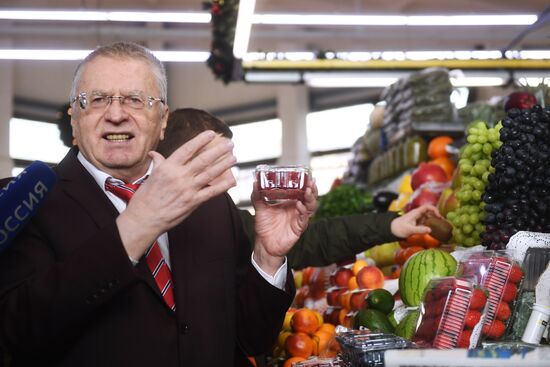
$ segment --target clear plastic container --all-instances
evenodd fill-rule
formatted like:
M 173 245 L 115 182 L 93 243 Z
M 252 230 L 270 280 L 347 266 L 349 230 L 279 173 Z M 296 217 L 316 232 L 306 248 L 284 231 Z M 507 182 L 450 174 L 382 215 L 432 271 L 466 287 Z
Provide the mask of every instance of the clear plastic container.
M 420 308 L 420 317 L 418 327 L 412 339 L 418 346 L 438 349 L 471 348 L 477 347 L 480 341 L 481 330 L 487 307 L 487 293 L 477 285 L 473 279 L 451 277 L 433 278 L 427 285 Z
M 414 347 L 410 341 L 392 334 L 382 333 L 373 333 L 367 330 L 355 330 L 353 331 L 337 334 L 336 338 L 340 345 L 341 349 L 341 357 L 345 366 L 362 367 L 384 366 L 384 351 L 392 349 L 401 349 Z
M 473 253 L 460 261 L 457 273 L 460 276 L 468 276 L 475 277 L 480 285 L 489 292 L 487 311 L 482 331 L 483 337 L 492 340 L 502 340 L 510 321 L 514 308 L 515 301 L 517 298 L 523 277 L 523 271 L 519 263 L 513 260 L 512 256 L 504 250 L 502 251 L 484 251 Z
M 309 168 L 304 166 L 280 166 L 258 165 L 254 172 L 255 181 L 258 182 L 259 193 L 263 200 L 270 204 L 275 204 L 291 200 L 304 200 L 305 191 L 309 180 L 311 179 L 311 172 Z

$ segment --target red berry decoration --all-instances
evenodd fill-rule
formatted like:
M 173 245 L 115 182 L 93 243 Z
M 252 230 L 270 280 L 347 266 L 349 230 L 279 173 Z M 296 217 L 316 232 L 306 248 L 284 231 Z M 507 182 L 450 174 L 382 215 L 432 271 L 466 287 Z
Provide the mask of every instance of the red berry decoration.
M 484 291 L 478 288 L 475 288 L 472 293 L 472 294 L 470 302 L 470 307 L 471 309 L 480 310 L 485 306 L 487 299 L 487 297 Z
M 500 302 L 496 312 L 496 318 L 502 321 L 504 321 L 508 320 L 511 316 L 511 310 L 509 304 L 505 302 Z

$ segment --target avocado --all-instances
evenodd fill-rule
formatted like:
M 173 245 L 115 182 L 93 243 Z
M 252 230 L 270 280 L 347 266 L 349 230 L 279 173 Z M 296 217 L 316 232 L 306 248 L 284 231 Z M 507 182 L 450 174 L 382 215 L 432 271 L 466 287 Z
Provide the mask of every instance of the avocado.
M 362 326 L 372 331 L 379 331 L 387 333 L 394 333 L 394 328 L 391 324 L 387 316 L 382 312 L 378 310 L 372 309 L 362 309 L 355 315 L 354 322 L 354 329 L 358 329 Z

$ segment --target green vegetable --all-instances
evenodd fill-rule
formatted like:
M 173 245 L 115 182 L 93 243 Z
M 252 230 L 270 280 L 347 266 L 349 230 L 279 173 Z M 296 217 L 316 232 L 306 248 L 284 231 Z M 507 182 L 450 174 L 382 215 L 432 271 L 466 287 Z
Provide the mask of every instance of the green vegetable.
M 362 309 L 355 315 L 354 322 L 354 329 L 359 329 L 360 326 L 366 327 L 368 329 L 372 331 L 379 331 L 387 333 L 393 333 L 394 329 L 387 316 L 382 312 L 378 310 L 370 309 Z
M 319 198 L 319 206 L 314 219 L 319 219 L 323 218 L 354 214 L 358 214 L 374 210 L 373 209 L 372 202 L 372 196 L 366 192 L 353 185 L 346 184 L 342 184 L 329 192 L 325 195 Z

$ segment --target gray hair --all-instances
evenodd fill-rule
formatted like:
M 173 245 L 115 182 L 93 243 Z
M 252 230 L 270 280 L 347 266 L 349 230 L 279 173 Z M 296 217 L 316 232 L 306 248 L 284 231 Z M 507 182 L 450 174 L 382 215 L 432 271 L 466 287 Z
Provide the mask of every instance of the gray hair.
M 160 93 L 160 98 L 167 103 L 167 81 L 166 72 L 164 66 L 153 54 L 150 50 L 145 47 L 135 43 L 129 42 L 118 42 L 109 45 L 98 47 L 85 58 L 78 66 L 75 72 L 70 93 L 69 100 L 72 101 L 77 95 L 83 68 L 88 63 L 97 57 L 101 56 L 113 58 L 127 58 L 140 59 L 148 63 L 151 67 Z

